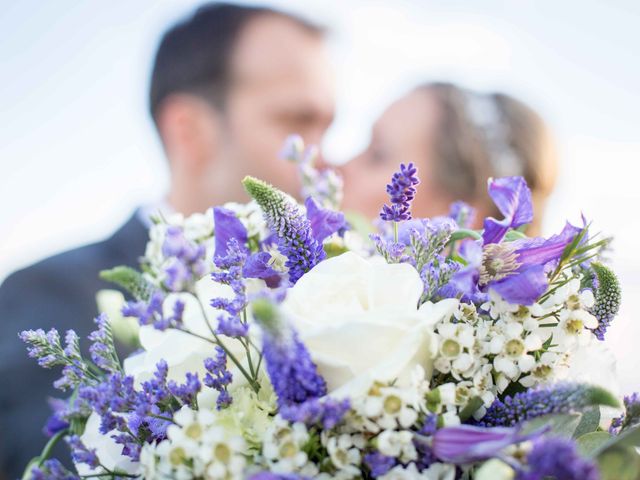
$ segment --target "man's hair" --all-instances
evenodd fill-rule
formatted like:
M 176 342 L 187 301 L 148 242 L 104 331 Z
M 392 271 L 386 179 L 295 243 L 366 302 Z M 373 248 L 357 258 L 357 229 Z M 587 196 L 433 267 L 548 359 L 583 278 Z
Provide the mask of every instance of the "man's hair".
M 222 109 L 230 80 L 230 61 L 234 47 L 244 26 L 256 17 L 266 15 L 275 15 L 289 20 L 313 34 L 322 35 L 325 30 L 321 27 L 294 15 L 270 8 L 216 2 L 199 7 L 192 15 L 174 25 L 163 35 L 156 53 L 151 76 L 149 95 L 149 106 L 152 117 L 156 122 L 159 108 L 164 100 L 170 95 L 176 93 L 190 93 L 206 99 Z

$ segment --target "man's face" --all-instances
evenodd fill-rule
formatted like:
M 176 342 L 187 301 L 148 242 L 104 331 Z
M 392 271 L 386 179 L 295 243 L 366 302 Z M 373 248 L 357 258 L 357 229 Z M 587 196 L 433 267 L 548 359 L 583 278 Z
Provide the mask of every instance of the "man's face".
M 334 87 L 331 68 L 325 52 L 323 38 L 306 30 L 287 19 L 275 16 L 264 16 L 251 21 L 240 34 L 232 59 L 232 78 L 222 125 L 222 145 L 219 165 L 228 181 L 228 200 L 241 200 L 245 198 L 240 181 L 247 174 L 261 178 L 294 195 L 298 194 L 299 182 L 295 168 L 290 162 L 280 159 L 278 155 L 287 136 L 294 133 L 300 134 L 307 144 L 319 144 L 334 117 Z

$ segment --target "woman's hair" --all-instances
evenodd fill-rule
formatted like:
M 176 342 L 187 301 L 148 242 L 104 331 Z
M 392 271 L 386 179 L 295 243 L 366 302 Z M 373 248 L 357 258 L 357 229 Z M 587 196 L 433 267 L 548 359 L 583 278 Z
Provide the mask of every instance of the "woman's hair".
M 539 233 L 544 204 L 554 187 L 557 169 L 556 156 L 549 129 L 543 119 L 531 107 L 504 93 L 483 94 L 464 89 L 449 83 L 431 83 L 418 87 L 434 95 L 440 111 L 439 128 L 434 138 L 434 172 L 436 183 L 456 197 L 475 204 L 486 203 L 488 212 L 496 211 L 486 192 L 487 178 L 520 175 L 525 178 L 532 192 L 535 215 L 531 233 Z

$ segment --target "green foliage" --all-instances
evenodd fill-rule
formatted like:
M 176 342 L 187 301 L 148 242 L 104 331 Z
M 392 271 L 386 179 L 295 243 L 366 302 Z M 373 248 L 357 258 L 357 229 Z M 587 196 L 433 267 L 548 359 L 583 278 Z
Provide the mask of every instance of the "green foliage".
M 149 299 L 155 288 L 141 273 L 132 268 L 125 266 L 119 266 L 112 269 L 100 271 L 100 278 L 104 280 L 115 284 L 121 287 L 131 294 L 136 299 L 146 301 Z
M 580 422 L 577 427 L 573 435 L 574 438 L 578 438 L 586 434 L 594 432 L 598 429 L 599 424 L 601 416 L 599 407 L 596 406 L 582 412 L 582 416 Z
M 597 262 L 593 262 L 590 266 L 598 280 L 598 288 L 595 297 L 595 304 L 593 308 L 593 313 L 599 319 L 604 318 L 609 316 L 613 317 L 618 313 L 621 300 L 621 289 L 619 281 L 614 272 L 607 266 Z

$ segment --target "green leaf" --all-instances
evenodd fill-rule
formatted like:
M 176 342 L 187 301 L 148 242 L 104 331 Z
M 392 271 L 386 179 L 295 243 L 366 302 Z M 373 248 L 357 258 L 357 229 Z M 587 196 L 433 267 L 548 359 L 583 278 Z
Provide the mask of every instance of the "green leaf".
M 593 431 L 585 434 L 576 439 L 577 446 L 581 454 L 588 457 L 594 457 L 601 447 L 610 440 L 611 436 L 608 432 L 600 431 Z
M 449 243 L 467 238 L 471 238 L 477 240 L 481 239 L 483 237 L 477 231 L 468 229 L 459 229 L 452 233 L 450 238 Z
M 478 396 L 473 396 L 468 402 L 464 408 L 460 411 L 459 416 L 460 420 L 463 422 L 469 419 L 483 404 L 483 400 Z
M 598 453 L 606 451 L 607 449 L 621 447 L 640 447 L 640 424 L 628 429 L 624 431 L 618 435 L 611 438 L 610 441 L 603 445 L 598 452 Z
M 597 406 L 586 410 L 582 413 L 582 417 L 573 435 L 574 438 L 577 438 L 589 433 L 595 432 L 599 426 L 600 418 L 600 410 Z
M 598 456 L 597 460 L 601 475 L 601 480 L 637 480 L 640 475 L 640 457 L 636 451 L 631 447 L 622 447 L 618 446 L 607 450 Z
M 138 300 L 148 300 L 155 287 L 149 281 L 145 279 L 141 273 L 132 268 L 125 266 L 119 266 L 112 269 L 101 271 L 99 276 L 102 279 L 120 286 Z
M 504 238 L 505 241 L 512 241 L 522 239 L 527 237 L 524 233 L 517 230 L 511 230 L 506 233 L 506 234 Z
M 573 414 L 555 414 L 542 416 L 526 422 L 523 427 L 523 433 L 525 434 L 533 432 L 545 426 L 550 426 L 553 434 L 564 437 L 571 438 L 580 422 L 582 415 L 578 413 Z

